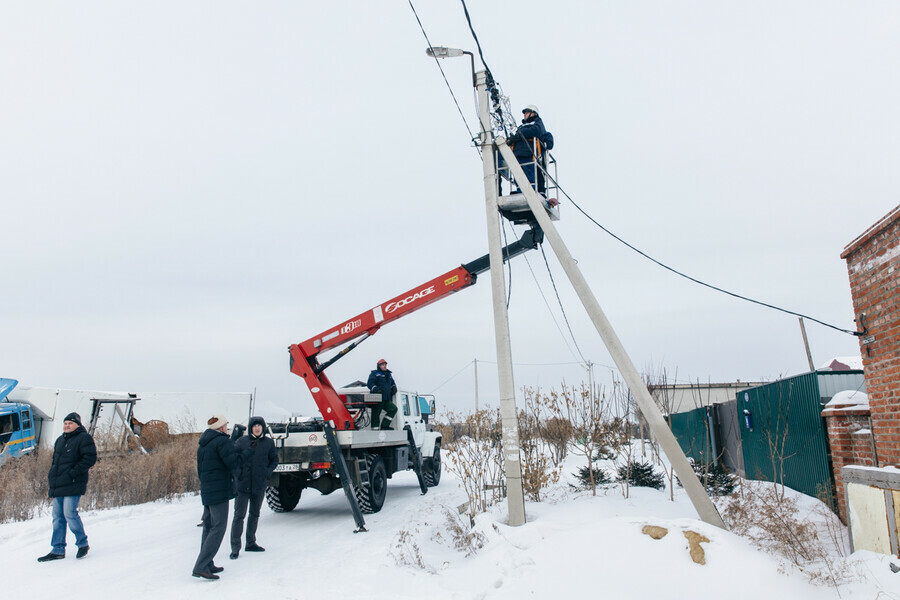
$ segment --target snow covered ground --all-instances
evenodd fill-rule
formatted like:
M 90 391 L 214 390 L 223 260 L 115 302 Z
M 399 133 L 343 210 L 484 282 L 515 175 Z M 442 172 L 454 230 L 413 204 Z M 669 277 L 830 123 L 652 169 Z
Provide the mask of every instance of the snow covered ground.
M 66 598 L 70 600 L 122 597 L 139 598 L 296 599 L 318 597 L 365 599 L 398 598 L 497 599 L 530 598 L 654 598 L 799 600 L 900 598 L 900 576 L 889 569 L 890 557 L 858 551 L 848 558 L 859 579 L 840 588 L 809 584 L 801 573 L 780 571 L 778 561 L 741 538 L 699 522 L 683 490 L 670 503 L 667 492 L 634 487 L 628 500 L 615 485 L 596 497 L 558 485 L 545 502 L 527 504 L 528 524 L 515 529 L 503 524 L 503 509 L 480 516 L 476 527 L 485 537 L 485 545 L 471 557 L 455 549 L 448 533 L 447 518 L 466 499 L 453 476 L 445 471 L 441 485 L 421 496 L 413 473 L 398 474 L 390 483 L 384 510 L 366 518 L 370 532 L 353 534 L 354 524 L 343 493 L 305 494 L 295 512 L 276 515 L 264 507 L 257 538 L 268 551 L 229 560 L 227 538 L 216 560 L 224 569 L 221 580 L 212 582 L 190 577 L 199 546 L 201 504 L 198 496 L 115 509 L 82 513 L 91 546 L 87 559 L 75 560 L 71 534 L 67 560 L 38 564 L 35 558 L 49 551 L 50 517 L 0 525 L 5 598 Z M 683 531 L 689 529 L 707 536 L 705 566 L 692 563 Z M 657 542 L 641 532 L 645 524 L 664 526 L 670 533 Z

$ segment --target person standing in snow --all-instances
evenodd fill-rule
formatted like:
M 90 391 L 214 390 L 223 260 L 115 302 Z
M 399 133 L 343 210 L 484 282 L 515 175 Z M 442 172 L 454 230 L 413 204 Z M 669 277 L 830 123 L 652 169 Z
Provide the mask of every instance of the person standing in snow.
M 386 359 L 379 359 L 375 370 L 371 371 L 367 381 L 367 386 L 372 394 L 381 394 L 382 400 L 372 411 L 372 428 L 391 429 L 393 420 L 397 412 L 397 407 L 392 401 L 392 397 L 397 391 L 391 372 L 387 367 Z
M 200 483 L 202 503 L 204 507 L 202 519 L 203 526 L 200 552 L 193 569 L 192 576 L 212 580 L 219 579 L 219 574 L 224 568 L 216 566 L 213 560 L 219 549 L 227 528 L 229 501 L 235 497 L 235 472 L 240 466 L 240 457 L 227 433 L 227 419 L 220 414 L 208 419 L 208 427 L 200 437 L 197 455 L 197 466 Z
M 273 441 L 265 434 L 266 426 L 263 417 L 250 417 L 248 434 L 237 439 L 235 449 L 242 458 L 243 462 L 237 482 L 237 494 L 231 529 L 231 559 L 237 559 L 241 548 L 241 537 L 245 518 L 249 506 L 249 517 L 247 524 L 245 551 L 250 552 L 262 552 L 266 550 L 256 543 L 256 533 L 261 506 L 264 498 L 268 478 L 274 471 L 278 464 L 278 455 Z
M 86 491 L 89 469 L 97 462 L 97 452 L 93 439 L 82 425 L 80 415 L 72 411 L 63 420 L 63 433 L 55 442 L 51 466 L 48 473 L 49 493 L 52 505 L 52 552 L 38 558 L 38 562 L 46 562 L 65 558 L 66 534 L 67 525 L 75 536 L 75 543 L 77 548 L 76 559 L 85 558 L 89 550 L 88 540 L 78 510 L 80 499 Z

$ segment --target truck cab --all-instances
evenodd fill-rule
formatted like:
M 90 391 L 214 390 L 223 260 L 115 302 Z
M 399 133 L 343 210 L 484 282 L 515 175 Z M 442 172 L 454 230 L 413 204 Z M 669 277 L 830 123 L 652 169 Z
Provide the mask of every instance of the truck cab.
M 9 458 L 21 456 L 32 452 L 36 447 L 38 438 L 37 431 L 37 424 L 30 406 L 26 404 L 11 402 L 5 398 L 18 382 L 10 379 L 0 379 L 0 465 Z

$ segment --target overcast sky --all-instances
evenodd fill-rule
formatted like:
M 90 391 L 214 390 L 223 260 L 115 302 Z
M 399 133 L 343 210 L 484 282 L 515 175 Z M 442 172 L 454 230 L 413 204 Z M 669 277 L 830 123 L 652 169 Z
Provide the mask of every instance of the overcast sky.
M 214 2 L 5 2 L 0 5 L 0 274 L 0 375 L 33 386 L 122 391 L 257 391 L 259 399 L 309 414 L 316 410 L 303 381 L 290 373 L 286 348 L 488 251 L 481 162 L 406 0 L 387 2 Z M 576 202 L 605 227 L 661 261 L 706 282 L 852 330 L 854 317 L 842 248 L 897 204 L 900 185 L 900 47 L 898 2 L 768 1 L 491 2 L 467 1 L 488 64 L 516 110 L 535 103 L 555 137 L 560 183 Z M 765 380 L 809 370 L 797 318 L 718 294 L 665 271 L 609 237 L 562 199 L 561 233 L 636 366 L 693 381 Z M 328 370 L 336 385 L 363 378 L 385 356 L 402 388 L 436 393 L 440 405 L 459 411 L 474 405 L 473 359 L 477 358 L 480 402 L 496 406 L 498 397 L 489 279 L 387 327 Z M 565 327 L 540 251 L 513 263 L 510 320 L 516 387 L 581 382 L 587 373 Z M 549 263 L 578 347 L 602 380 L 613 363 L 547 244 Z M 432 43 L 476 50 L 459 1 L 414 2 Z M 806 322 L 814 363 L 860 352 L 854 337 Z M 467 58 L 441 62 L 472 130 L 476 114 Z

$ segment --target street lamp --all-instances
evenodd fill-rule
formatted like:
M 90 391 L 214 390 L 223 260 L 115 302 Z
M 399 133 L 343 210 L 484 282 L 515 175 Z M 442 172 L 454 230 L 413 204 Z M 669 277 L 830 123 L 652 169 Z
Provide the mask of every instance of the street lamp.
M 473 85 L 474 87 L 476 84 L 476 80 L 474 66 L 474 57 L 473 53 L 462 49 L 439 46 L 437 47 L 431 46 L 426 49 L 426 54 L 431 57 L 436 59 L 440 59 L 458 57 L 464 55 L 468 55 L 470 59 Z

